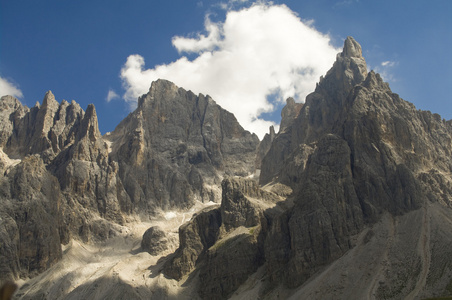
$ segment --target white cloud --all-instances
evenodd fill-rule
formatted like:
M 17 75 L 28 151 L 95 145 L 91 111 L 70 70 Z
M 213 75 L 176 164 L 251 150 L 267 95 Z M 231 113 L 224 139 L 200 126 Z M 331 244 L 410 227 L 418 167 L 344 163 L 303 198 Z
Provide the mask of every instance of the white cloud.
M 17 98 L 22 98 L 23 96 L 23 94 L 21 90 L 13 83 L 2 77 L 0 77 L 0 96 L 9 95 L 10 95 Z
M 393 68 L 397 66 L 399 62 L 395 61 L 382 61 L 380 65 L 375 68 L 375 71 L 379 73 L 383 79 L 384 80 L 389 82 L 393 82 L 397 81 L 393 73 Z
M 381 66 L 386 67 L 392 67 L 396 65 L 396 62 L 392 61 L 385 61 L 381 63 Z
M 120 97 L 114 90 L 110 89 L 109 89 L 106 99 L 107 102 L 110 102 L 112 100 L 120 98 Z
M 176 36 L 172 39 L 172 43 L 179 53 L 184 52 L 190 52 L 195 53 L 199 52 L 210 51 L 214 49 L 217 45 L 219 40 L 221 39 L 220 34 L 220 29 L 218 25 L 211 22 L 208 16 L 206 16 L 204 27 L 205 26 L 205 31 L 209 32 L 207 36 L 198 33 L 196 38 L 187 38 Z
M 137 54 L 129 56 L 121 71 L 121 77 L 126 91 L 123 97 L 132 107 L 136 106 L 137 98 L 148 91 L 151 82 L 160 78 L 170 80 L 179 86 L 197 93 L 209 94 L 220 105 L 234 114 L 244 128 L 257 134 L 262 137 L 274 123 L 258 118 L 262 112 L 272 112 L 277 101 L 283 102 L 290 96 L 299 101 L 304 101 L 305 96 L 314 90 L 316 82 L 332 65 L 339 50 L 330 45 L 330 38 L 301 21 L 299 17 L 285 5 L 274 5 L 259 3 L 237 11 L 227 11 L 225 22 L 213 23 L 206 17 L 205 28 L 206 34 L 198 34 L 193 38 L 175 36 L 172 41 L 179 53 L 197 53 L 196 59 L 190 60 L 185 56 L 169 64 L 156 66 L 151 69 L 144 69 L 145 62 L 143 57 Z M 269 101 L 266 97 L 277 94 L 274 100 Z

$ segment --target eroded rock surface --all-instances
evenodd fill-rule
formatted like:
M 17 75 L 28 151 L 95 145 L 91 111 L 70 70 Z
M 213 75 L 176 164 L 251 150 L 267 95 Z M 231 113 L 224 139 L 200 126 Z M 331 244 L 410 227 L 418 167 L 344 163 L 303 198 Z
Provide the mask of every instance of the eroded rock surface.
M 218 202 L 221 198 L 221 180 L 224 175 L 248 175 L 254 173 L 255 155 L 259 140 L 240 126 L 233 115 L 221 108 L 209 96 L 197 95 L 177 87 L 169 81 L 160 80 L 152 84 L 149 93 L 140 98 L 137 110 L 129 115 L 112 133 L 103 138 L 99 130 L 95 105 L 88 105 L 86 112 L 74 101 L 58 103 L 50 91 L 46 93 L 41 106 L 38 102 L 32 109 L 22 105 L 15 97 L 3 96 L 0 105 L 0 165 L 2 188 L 1 200 L 3 204 L 0 223 L 2 244 L 1 266 L 5 279 L 33 275 L 46 269 L 61 257 L 61 243 L 66 244 L 73 238 L 88 242 L 101 242 L 118 235 L 128 216 L 139 215 L 144 219 L 155 214 L 155 209 L 183 208 L 188 210 L 196 201 L 207 202 L 211 201 Z M 35 205 L 36 209 L 28 213 L 30 205 Z M 38 183 L 45 179 L 47 183 Z
M 191 273 L 194 269 L 199 269 L 199 295 L 204 299 L 225 299 L 242 284 L 264 263 L 264 257 L 263 230 L 267 229 L 267 219 L 263 216 L 266 209 L 273 208 L 282 198 L 276 194 L 262 190 L 255 180 L 240 178 L 225 178 L 222 183 L 222 200 L 220 208 L 212 208 L 196 216 L 186 225 L 181 227 L 179 232 L 180 240 L 180 245 L 173 258 L 165 266 L 164 273 L 169 276 L 178 280 Z
M 260 144 L 256 136 L 244 131 L 232 115 L 222 109 L 208 96 L 196 95 L 164 80 L 155 81 L 147 94 L 140 97 L 137 109 L 121 122 L 113 133 L 101 136 L 94 106 L 90 105 L 85 112 L 74 102 L 57 102 L 51 92 L 47 93 L 42 104 L 29 109 L 12 97 L 2 97 L 0 105 L 0 281 L 36 275 L 50 267 L 60 275 L 44 283 L 22 288 L 18 293 L 25 298 L 45 297 L 45 290 L 61 297 L 85 298 L 89 295 L 113 297 L 118 286 L 122 298 L 178 298 L 187 290 L 187 298 L 222 299 L 230 298 L 357 299 L 411 299 L 448 296 L 452 293 L 451 237 L 452 233 L 452 124 L 436 114 L 420 111 L 394 93 L 378 74 L 367 69 L 360 45 L 350 36 L 333 66 L 302 105 L 289 99 L 282 113 L 282 121 L 278 134 L 272 129 Z M 151 226 L 141 241 L 143 251 L 139 251 L 141 232 L 136 239 L 121 225 L 138 215 L 146 218 L 169 210 L 181 219 L 166 221 L 179 227 L 179 248 L 169 256 L 176 231 L 165 232 Z M 94 279 L 82 285 L 72 286 L 86 263 L 95 263 L 98 256 L 115 257 L 114 265 L 103 266 Z M 69 253 L 83 256 L 70 274 L 64 274 L 61 245 L 75 240 L 83 240 L 85 246 L 74 244 Z M 200 201 L 206 207 L 186 222 L 185 211 Z M 114 239 L 109 250 L 85 247 L 91 243 L 106 245 Z M 127 269 L 132 278 L 144 284 L 129 281 L 117 271 Z M 119 244 L 126 258 L 123 262 L 114 248 Z M 260 168 L 259 183 L 250 178 Z M 140 261 L 140 266 L 129 265 L 133 261 Z
M 131 114 L 106 138 L 112 142 L 111 158 L 119 163 L 119 175 L 127 192 L 133 200 L 134 205 L 143 209 L 155 207 L 190 207 L 194 200 L 219 202 L 221 197 L 216 188 L 220 183 L 223 174 L 245 176 L 253 173 L 256 150 L 259 142 L 258 138 L 243 129 L 232 114 L 224 110 L 209 97 L 201 94 L 197 96 L 191 92 L 178 87 L 169 81 L 159 80 L 153 83 L 148 93 L 140 98 L 137 110 Z
M 266 241 L 267 246 L 266 257 L 270 272 L 276 272 L 268 278 L 280 283 L 282 278 L 286 286 L 291 288 L 299 286 L 325 266 L 341 257 L 354 246 L 352 238 L 366 227 L 377 222 L 385 212 L 397 217 L 420 209 L 432 202 L 439 202 L 450 208 L 452 199 L 451 178 L 452 162 L 450 158 L 452 130 L 448 123 L 428 112 L 419 111 L 391 91 L 378 74 L 372 71 L 367 73 L 360 47 L 352 38 L 348 38 L 333 67 L 319 83 L 314 93 L 310 94 L 292 125 L 275 137 L 275 141 L 262 162 L 260 183 L 281 182 L 293 187 L 294 206 L 288 213 L 282 214 L 269 230 L 278 234 L 271 234 Z M 395 298 L 408 295 L 409 288 L 397 294 Z M 285 268 L 284 274 L 277 271 Z M 273 246 L 279 243 L 284 246 Z

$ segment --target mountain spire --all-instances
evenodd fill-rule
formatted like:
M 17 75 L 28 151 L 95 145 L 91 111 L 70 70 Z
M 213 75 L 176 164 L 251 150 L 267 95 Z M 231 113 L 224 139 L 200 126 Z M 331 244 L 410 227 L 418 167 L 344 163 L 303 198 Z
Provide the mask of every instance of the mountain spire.
M 359 43 L 355 41 L 353 37 L 348 36 L 344 43 L 343 51 L 341 55 L 343 57 L 347 57 L 351 58 L 354 57 L 359 58 L 363 58 L 362 54 L 362 50 L 360 45 Z

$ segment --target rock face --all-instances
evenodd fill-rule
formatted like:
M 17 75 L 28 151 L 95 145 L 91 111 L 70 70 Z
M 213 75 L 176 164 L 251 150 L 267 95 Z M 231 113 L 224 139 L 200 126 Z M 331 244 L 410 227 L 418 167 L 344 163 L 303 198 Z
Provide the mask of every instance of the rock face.
M 351 237 L 361 232 L 367 225 L 376 223 L 386 211 L 395 217 L 428 205 L 427 199 L 451 207 L 452 192 L 451 127 L 444 121 L 428 112 L 417 111 L 413 105 L 401 99 L 372 71 L 367 74 L 365 62 L 361 55 L 361 48 L 352 38 L 348 38 L 333 67 L 319 83 L 314 93 L 310 94 L 293 124 L 276 137 L 267 155 L 263 160 L 260 180 L 262 184 L 272 181 L 285 183 L 294 189 L 294 208 L 287 214 L 283 214 L 270 230 L 289 236 L 285 239 L 277 235 L 269 235 L 266 257 L 270 262 L 270 272 L 286 267 L 286 272 L 269 277 L 280 282 L 282 276 L 287 287 L 296 287 L 303 283 L 322 267 L 337 259 L 354 246 Z M 396 297 L 406 296 L 402 290 Z M 439 171 L 442 179 L 435 177 Z M 280 243 L 280 247 L 276 249 L 274 245 Z
M 0 233 L 2 253 L 0 257 L 1 280 L 33 275 L 46 269 L 61 257 L 61 243 L 66 244 L 72 237 L 87 242 L 102 241 L 116 235 L 128 214 L 139 214 L 144 217 L 152 215 L 156 208 L 165 209 L 173 207 L 188 208 L 197 201 L 218 201 L 222 198 L 219 186 L 224 175 L 248 175 L 254 172 L 255 155 L 259 140 L 240 126 L 233 115 L 219 107 L 210 97 L 198 96 L 184 90 L 165 80 L 160 80 L 152 84 L 150 91 L 140 99 L 138 108 L 125 119 L 112 134 L 102 137 L 98 128 L 98 121 L 94 105 L 89 105 L 85 113 L 75 101 L 58 103 L 51 91 L 47 92 L 40 106 L 38 102 L 31 110 L 9 95 L 2 98 L 0 105 L 0 176 L 1 188 Z M 164 246 L 163 239 L 160 246 L 152 247 L 148 244 L 147 250 L 153 253 Z
M 141 248 L 154 256 L 157 264 L 143 269 L 132 267 L 135 278 L 151 279 L 150 273 L 161 288 L 155 293 L 145 284 L 139 287 L 119 278 L 116 269 L 133 260 L 131 256 L 147 257 L 147 253 L 126 250 L 128 260 L 108 269 L 109 273 L 79 287 L 71 287 L 72 274 L 64 274 L 65 291 L 58 285 L 46 284 L 57 296 L 69 292 L 73 298 L 85 298 L 92 294 L 113 297 L 119 284 L 122 298 L 139 298 L 144 295 L 160 298 L 169 296 L 168 286 L 189 287 L 189 298 L 195 294 L 204 299 L 224 299 L 232 297 L 271 299 L 411 299 L 448 296 L 452 295 L 452 123 L 441 119 L 439 115 L 421 111 L 392 92 L 378 74 L 367 69 L 360 45 L 349 36 L 335 63 L 302 105 L 288 98 L 278 134 L 272 127 L 262 142 L 239 125 L 233 115 L 223 110 L 208 96 L 196 95 L 164 80 L 155 81 L 147 94 L 139 98 L 138 107 L 110 134 L 101 137 L 94 105 L 89 105 L 85 113 L 76 102 L 57 102 L 49 91 L 41 104 L 30 109 L 7 95 L 0 102 L 0 282 L 35 275 L 56 264 L 62 256 L 61 246 L 76 238 L 87 243 L 102 242 L 119 234 L 127 220 L 139 216 L 147 218 L 164 210 L 182 212 L 200 201 L 205 207 L 179 228 L 179 248 L 171 255 L 164 257 L 173 241 L 158 227 L 150 227 L 143 236 Z M 45 295 L 45 291 L 37 290 L 30 297 Z M 251 178 L 259 168 L 259 183 Z M 140 245 L 134 239 L 129 244 Z M 171 297 L 181 296 L 172 291 Z
M 303 103 L 296 103 L 293 98 L 288 98 L 286 101 L 286 106 L 282 109 L 281 114 L 281 122 L 279 132 L 280 137 L 284 131 L 286 131 L 298 116 L 300 111 L 303 106 Z M 265 135 L 263 139 L 260 143 L 258 147 L 256 159 L 256 169 L 260 169 L 262 160 L 271 148 L 273 141 L 276 136 L 275 130 L 273 126 L 271 126 L 268 134 Z
M 5 260 L 10 265 L 1 273 L 8 277 L 30 276 L 47 269 L 61 257 L 61 243 L 67 243 L 71 237 L 78 237 L 86 241 L 92 239 L 106 239 L 111 232 L 110 226 L 106 225 L 102 226 L 95 216 L 100 216 L 121 224 L 122 218 L 119 209 L 117 197 L 108 197 L 109 193 L 118 191 L 117 187 L 110 185 L 107 178 L 111 167 L 108 162 L 107 146 L 100 135 L 94 106 L 89 106 L 86 113 L 74 101 L 70 104 L 65 101 L 58 105 L 52 93 L 48 91 L 41 106 L 37 105 L 30 110 L 15 99 L 7 96 L 2 98 L 1 161 L 2 170 L 0 179 L 2 188 L 1 199 L 2 204 L 1 217 L 2 227 L 12 229 L 7 235 L 2 234 L 2 245 L 9 247 L 4 253 L 9 253 Z
M 302 107 L 303 107 L 303 103 L 296 103 L 294 99 L 289 97 L 286 101 L 286 106 L 282 109 L 281 113 L 281 117 L 280 132 L 284 132 L 293 122 L 298 116 Z
M 157 226 L 153 226 L 148 229 L 144 234 L 141 242 L 141 246 L 142 250 L 146 251 L 155 256 L 162 252 L 167 250 L 169 247 L 169 241 L 165 232 L 161 228 Z
M 203 298 L 227 299 L 239 287 L 254 285 L 254 296 L 271 299 L 293 295 L 294 299 L 357 298 L 398 299 L 408 297 L 423 297 L 447 295 L 450 288 L 451 260 L 446 258 L 448 267 L 437 269 L 438 261 L 447 256 L 451 240 L 447 235 L 451 233 L 452 183 L 451 171 L 452 127 L 437 115 L 416 110 L 414 106 L 393 93 L 377 73 L 367 71 L 360 45 L 350 37 L 346 39 L 344 49 L 331 69 L 308 97 L 304 105 L 296 106 L 289 100 L 283 112 L 284 125 L 277 135 L 271 130 L 268 136 L 270 146 L 262 160 L 260 179 L 261 185 L 272 186 L 279 184 L 290 186 L 293 192 L 283 204 L 274 206 L 263 205 L 263 199 L 276 199 L 276 195 L 268 196 L 255 182 L 243 180 L 223 180 L 223 195 L 220 209 L 221 223 L 218 238 L 212 246 L 205 246 L 201 255 L 192 256 L 191 268 L 184 271 L 185 276 L 195 269 L 199 269 L 199 295 Z M 260 266 L 264 266 L 259 276 L 265 278 L 258 285 L 244 282 Z M 369 270 L 360 282 L 352 280 L 361 270 Z M 297 289 L 295 294 L 286 289 Z
M 196 96 L 192 92 L 179 88 L 169 81 L 159 80 L 153 83 L 148 93 L 140 98 L 137 110 L 131 114 L 107 137 L 112 143 L 111 158 L 119 163 L 119 175 L 127 192 L 136 206 L 145 209 L 155 207 L 189 207 L 197 199 L 203 202 L 210 201 L 218 202 L 221 197 L 212 186 L 220 184 L 223 174 L 245 176 L 253 172 L 256 149 L 259 141 L 256 135 L 252 135 L 240 126 L 233 115 L 220 107 L 208 96 L 201 95 Z
M 2 240 L 0 262 L 0 280 L 13 279 L 18 276 L 34 275 L 45 270 L 54 264 L 62 255 L 58 224 L 61 219 L 61 198 L 58 182 L 45 168 L 42 159 L 37 156 L 29 156 L 11 170 L 7 177 L 1 178 L 1 185 L 0 196 L 2 200 L 2 205 L 0 209 L 0 236 Z
M 165 264 L 164 273 L 170 277 L 179 280 L 194 270 L 198 259 L 203 256 L 210 247 L 215 244 L 220 234 L 221 218 L 220 210 L 216 207 L 210 207 L 199 213 L 198 215 L 194 216 L 192 221 L 184 225 L 179 228 L 179 237 L 180 245 L 176 252 L 174 257 Z
M 263 256 L 264 246 L 262 237 L 264 231 L 267 227 L 267 222 L 263 212 L 270 207 L 274 207 L 281 199 L 277 194 L 261 190 L 256 181 L 248 179 L 228 178 L 222 181 L 222 200 L 220 208 L 211 208 L 194 217 L 192 221 L 179 229 L 180 245 L 173 258 L 168 261 L 164 269 L 164 274 L 178 280 L 191 273 L 195 268 L 199 269 L 199 295 L 204 299 L 225 299 L 242 284 L 264 263 Z

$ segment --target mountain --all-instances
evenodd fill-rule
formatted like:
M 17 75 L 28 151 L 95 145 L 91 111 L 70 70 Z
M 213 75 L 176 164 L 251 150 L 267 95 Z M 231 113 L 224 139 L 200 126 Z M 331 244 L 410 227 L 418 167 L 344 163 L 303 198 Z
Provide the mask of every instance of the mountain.
M 139 215 L 145 219 L 155 214 L 155 209 L 190 208 L 196 201 L 207 202 L 219 202 L 221 197 L 219 187 L 223 176 L 248 175 L 254 172 L 255 153 L 259 140 L 240 126 L 233 115 L 219 107 L 209 96 L 195 95 L 182 89 L 167 81 L 160 80 L 153 83 L 149 92 L 140 99 L 138 108 L 119 124 L 115 131 L 103 138 L 99 132 L 97 115 L 93 105 L 89 105 L 85 113 L 75 101 L 70 104 L 64 100 L 59 104 L 50 90 L 45 96 L 42 104 L 29 109 L 11 96 L 2 97 L 1 106 L 0 140 L 1 152 L 1 234 L 2 239 L 1 280 L 37 275 L 52 265 L 62 257 L 61 244 L 67 244 L 73 238 L 87 242 L 102 241 L 120 234 L 122 226 L 129 215 Z
M 346 39 L 343 50 L 332 67 L 309 96 L 291 127 L 276 137 L 262 163 L 260 183 L 277 182 L 293 187 L 293 208 L 278 218 L 270 232 L 278 232 L 268 236 L 268 272 L 275 284 L 283 283 L 292 288 L 305 284 L 296 297 L 378 298 L 393 299 L 434 296 L 435 292 L 450 289 L 450 250 L 452 182 L 451 126 L 438 115 L 416 110 L 414 106 L 395 95 L 377 73 L 367 72 L 360 45 L 350 37 Z M 350 280 L 351 273 L 361 280 Z M 278 272 L 282 268 L 286 271 Z
M 439 115 L 419 110 L 393 92 L 377 73 L 368 70 L 360 45 L 349 36 L 334 64 L 302 105 L 289 98 L 284 108 L 279 133 L 272 128 L 262 141 L 242 128 L 233 115 L 221 108 L 208 96 L 193 94 L 163 79 L 153 82 L 148 93 L 139 98 L 137 109 L 124 119 L 111 134 L 100 135 L 95 107 L 90 104 L 85 113 L 76 102 L 57 102 L 50 91 L 41 104 L 29 109 L 11 96 L 2 97 L 0 104 L 0 265 L 0 282 L 22 278 L 17 297 L 24 299 L 95 299 L 106 298 L 123 299 L 227 299 L 419 299 L 452 295 L 452 122 L 443 120 Z
M 295 108 L 290 101 L 285 109 L 292 107 L 292 117 L 272 139 L 271 145 L 261 163 L 260 183 L 264 190 L 256 185 L 251 189 L 245 181 L 235 184 L 223 182 L 223 197 L 220 217 L 215 226 L 203 226 L 215 229 L 216 242 L 203 242 L 203 250 L 197 252 L 192 264 L 199 270 L 199 293 L 203 298 L 210 299 L 231 297 L 239 286 L 252 285 L 253 295 L 269 299 L 292 296 L 297 299 L 354 298 L 394 299 L 437 296 L 451 293 L 451 251 L 452 147 L 451 124 L 430 113 L 419 111 L 391 91 L 378 74 L 368 72 L 360 45 L 352 38 L 348 38 L 332 69 L 321 79 L 314 92 L 308 95 L 304 106 Z M 186 251 L 193 257 L 190 242 L 183 242 L 165 273 L 179 280 L 184 273 L 174 273 L 173 268 L 189 265 L 184 257 Z M 264 196 L 276 183 L 294 191 L 282 204 L 275 197 Z M 232 214 L 237 221 L 241 215 L 244 221 L 229 223 L 224 216 Z M 263 268 L 252 284 L 249 278 L 259 267 Z M 189 226 L 180 230 L 180 239 L 186 241 L 185 234 Z M 210 211 L 195 218 L 193 224 L 202 220 Z M 232 230 L 241 230 L 240 234 L 230 234 Z M 231 200 L 236 206 L 227 205 Z
M 241 127 L 233 115 L 220 107 L 208 96 L 194 94 L 186 91 L 165 80 L 158 80 L 152 84 L 148 94 L 141 97 L 138 102 L 138 108 L 120 123 L 114 131 L 105 137 L 111 144 L 110 156 L 119 165 L 119 176 L 132 200 L 133 204 L 143 209 L 152 209 L 156 206 L 163 208 L 170 208 L 174 206 L 185 208 L 192 206 L 195 200 L 219 202 L 221 198 L 218 186 L 223 176 L 246 176 L 253 173 L 255 153 L 259 141 L 256 135 L 252 135 Z M 149 199 L 155 199 L 152 203 Z

